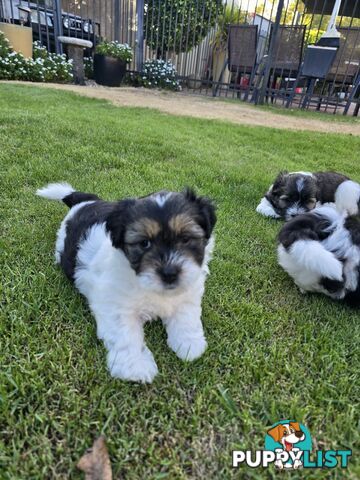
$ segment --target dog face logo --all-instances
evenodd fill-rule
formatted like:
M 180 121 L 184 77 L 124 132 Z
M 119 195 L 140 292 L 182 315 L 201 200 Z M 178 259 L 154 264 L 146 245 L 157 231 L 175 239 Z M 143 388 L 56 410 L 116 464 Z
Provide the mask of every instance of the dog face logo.
M 284 420 L 272 426 L 267 432 L 265 440 L 265 446 L 266 450 L 273 450 L 276 454 L 276 460 L 274 463 L 277 468 L 282 469 L 297 469 L 303 466 L 302 456 L 304 451 L 312 449 L 310 432 L 304 426 L 297 422 L 290 420 Z
M 267 433 L 277 442 L 282 444 L 284 450 L 288 451 L 293 450 L 293 446 L 298 443 L 305 439 L 305 435 L 303 431 L 302 431 L 298 422 L 291 422 L 288 424 L 280 424 L 275 427 L 271 428 Z

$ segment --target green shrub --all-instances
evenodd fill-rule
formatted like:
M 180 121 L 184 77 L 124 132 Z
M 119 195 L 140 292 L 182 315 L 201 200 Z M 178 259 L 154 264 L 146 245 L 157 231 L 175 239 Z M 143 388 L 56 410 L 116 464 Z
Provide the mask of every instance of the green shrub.
M 0 57 L 4 57 L 9 53 L 12 51 L 9 42 L 5 36 L 3 32 L 0 31 Z
M 48 52 L 39 42 L 34 42 L 33 47 L 33 58 L 27 59 L 20 53 L 14 52 L 4 34 L 0 31 L 0 79 L 15 80 L 22 80 L 38 82 L 49 82 L 66 83 L 71 81 L 73 77 L 72 70 L 72 61 L 66 59 L 66 56 Z
M 133 52 L 131 48 L 128 44 L 121 44 L 117 41 L 104 41 L 98 45 L 97 45 L 96 49 L 96 53 L 116 58 L 122 60 L 127 63 L 131 62 L 133 56 Z
M 224 8 L 222 0 L 209 0 L 195 1 L 179 0 L 155 1 L 145 1 L 144 16 L 144 36 L 148 47 L 155 51 L 158 57 L 164 52 L 170 51 L 177 53 L 189 51 L 201 42 L 215 25 L 217 18 Z
M 148 88 L 160 88 L 178 91 L 181 89 L 180 84 L 176 77 L 176 71 L 175 67 L 172 63 L 171 60 L 167 61 L 159 59 L 152 60 L 148 60 L 144 62 L 142 70 L 140 74 L 133 75 L 132 78 L 131 83 L 136 86 L 142 86 Z

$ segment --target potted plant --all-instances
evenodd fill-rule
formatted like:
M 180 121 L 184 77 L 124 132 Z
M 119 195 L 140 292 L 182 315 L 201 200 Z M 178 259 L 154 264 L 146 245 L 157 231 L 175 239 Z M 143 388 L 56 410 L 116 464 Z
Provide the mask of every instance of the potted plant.
M 94 58 L 94 75 L 95 81 L 99 84 L 109 86 L 119 86 L 125 75 L 126 71 L 126 65 L 133 59 L 133 52 L 131 48 L 128 44 L 121 44 L 116 41 L 102 41 L 96 48 Z

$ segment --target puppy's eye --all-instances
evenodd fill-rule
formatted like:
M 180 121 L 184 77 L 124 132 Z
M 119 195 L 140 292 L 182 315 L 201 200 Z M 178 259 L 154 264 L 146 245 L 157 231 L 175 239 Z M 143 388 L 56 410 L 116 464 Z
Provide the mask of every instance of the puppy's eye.
M 190 238 L 192 237 L 186 236 L 182 236 L 180 240 L 183 245 L 185 245 L 189 244 L 192 239 Z
M 151 241 L 149 239 L 145 239 L 140 242 L 140 245 L 143 249 L 148 250 L 151 246 Z

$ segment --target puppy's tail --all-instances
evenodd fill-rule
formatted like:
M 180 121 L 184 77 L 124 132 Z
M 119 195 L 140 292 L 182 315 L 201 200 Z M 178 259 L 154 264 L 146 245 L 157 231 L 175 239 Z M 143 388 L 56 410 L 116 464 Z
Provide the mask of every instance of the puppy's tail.
M 290 248 L 290 254 L 297 264 L 308 270 L 316 273 L 324 277 L 334 280 L 342 280 L 343 270 L 343 264 L 337 259 L 333 253 L 326 250 L 320 242 L 312 240 L 297 240 Z
M 348 180 L 340 184 L 335 193 L 335 203 L 336 207 L 339 212 L 346 212 L 350 215 L 355 215 L 359 213 L 360 207 L 360 184 L 350 180 Z
M 38 196 L 52 200 L 62 201 L 70 208 L 79 203 L 86 201 L 92 201 L 99 200 L 99 197 L 97 195 L 88 193 L 78 192 L 69 184 L 65 182 L 61 183 L 51 183 L 42 188 L 37 190 L 36 193 Z

